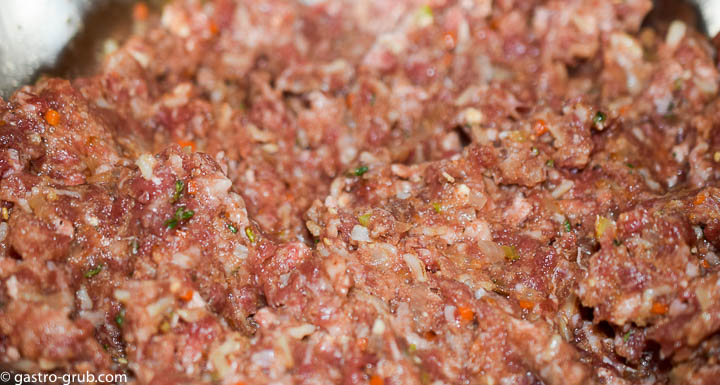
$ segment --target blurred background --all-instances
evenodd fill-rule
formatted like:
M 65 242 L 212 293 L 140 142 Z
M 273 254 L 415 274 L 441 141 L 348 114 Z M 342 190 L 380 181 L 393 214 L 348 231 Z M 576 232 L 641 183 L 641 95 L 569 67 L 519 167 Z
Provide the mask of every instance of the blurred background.
M 113 49 L 113 44 L 118 44 L 131 33 L 133 18 L 143 17 L 142 13 L 160 9 L 165 0 L 140 1 L 136 0 L 1 0 L 0 5 L 0 96 L 6 97 L 19 86 L 33 81 L 41 74 L 69 77 L 73 77 L 90 73 L 104 52 Z
M 117 46 L 132 32 L 133 20 L 147 16 L 147 12 L 158 11 L 167 0 L 1 0 L 0 5 L 0 97 L 7 98 L 11 92 L 21 85 L 33 82 L 40 74 L 44 74 L 71 78 L 91 73 L 103 55 Z M 662 24 L 675 19 L 680 19 L 697 26 L 713 38 L 720 29 L 720 0 L 654 0 L 655 9 L 648 17 L 646 23 L 655 24 L 662 29 Z

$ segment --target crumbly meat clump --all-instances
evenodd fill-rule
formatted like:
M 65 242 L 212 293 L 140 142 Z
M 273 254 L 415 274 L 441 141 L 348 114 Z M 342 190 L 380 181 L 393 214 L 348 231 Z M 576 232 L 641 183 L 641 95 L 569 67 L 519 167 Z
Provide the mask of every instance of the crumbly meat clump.
M 719 75 L 714 45 L 682 21 L 642 27 L 651 1 L 552 0 L 316 1 L 177 0 L 136 23 L 127 41 L 104 59 L 96 75 L 75 80 L 43 79 L 0 102 L 0 362 L 20 372 L 126 373 L 134 384 L 156 384 L 715 384 L 720 373 L 720 121 Z

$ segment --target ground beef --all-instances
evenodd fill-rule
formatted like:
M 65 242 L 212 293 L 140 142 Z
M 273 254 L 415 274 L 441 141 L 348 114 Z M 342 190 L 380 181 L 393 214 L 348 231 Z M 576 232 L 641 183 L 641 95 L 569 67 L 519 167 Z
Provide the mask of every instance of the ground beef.
M 105 57 L 96 75 L 73 80 L 42 79 L 0 103 L 0 363 L 20 372 L 125 373 L 137 384 L 677 384 L 715 384 L 720 372 L 720 109 L 716 52 L 712 42 L 681 21 L 642 24 L 651 7 L 650 0 L 303 1 L 177 0 L 145 18 L 142 12 L 126 42 Z

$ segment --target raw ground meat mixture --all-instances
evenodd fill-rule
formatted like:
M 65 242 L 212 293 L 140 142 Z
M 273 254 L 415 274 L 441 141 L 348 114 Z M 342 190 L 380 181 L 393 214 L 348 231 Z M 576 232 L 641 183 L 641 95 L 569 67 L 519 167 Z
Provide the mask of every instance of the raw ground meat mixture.
M 106 57 L 96 75 L 70 81 L 46 77 L 0 103 L 0 363 L 14 370 L 29 373 L 127 373 L 133 384 L 571 384 L 719 384 L 720 374 L 720 82 L 714 43 L 680 20 L 651 26 L 642 23 L 651 7 L 650 0 L 305 0 L 176 0 L 157 13 L 137 12 L 133 35 Z

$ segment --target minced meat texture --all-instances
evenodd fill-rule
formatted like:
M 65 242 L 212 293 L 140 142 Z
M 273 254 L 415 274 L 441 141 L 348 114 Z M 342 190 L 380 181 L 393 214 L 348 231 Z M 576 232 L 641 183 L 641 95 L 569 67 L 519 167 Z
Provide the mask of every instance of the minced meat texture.
M 716 384 L 720 372 L 720 77 L 714 44 L 683 21 L 642 24 L 651 8 L 650 0 L 462 0 L 404 1 L 175 0 L 155 14 L 137 19 L 128 40 L 104 58 L 96 75 L 70 81 L 45 78 L 0 102 L 0 363 L 19 372 L 126 373 L 135 384 Z

